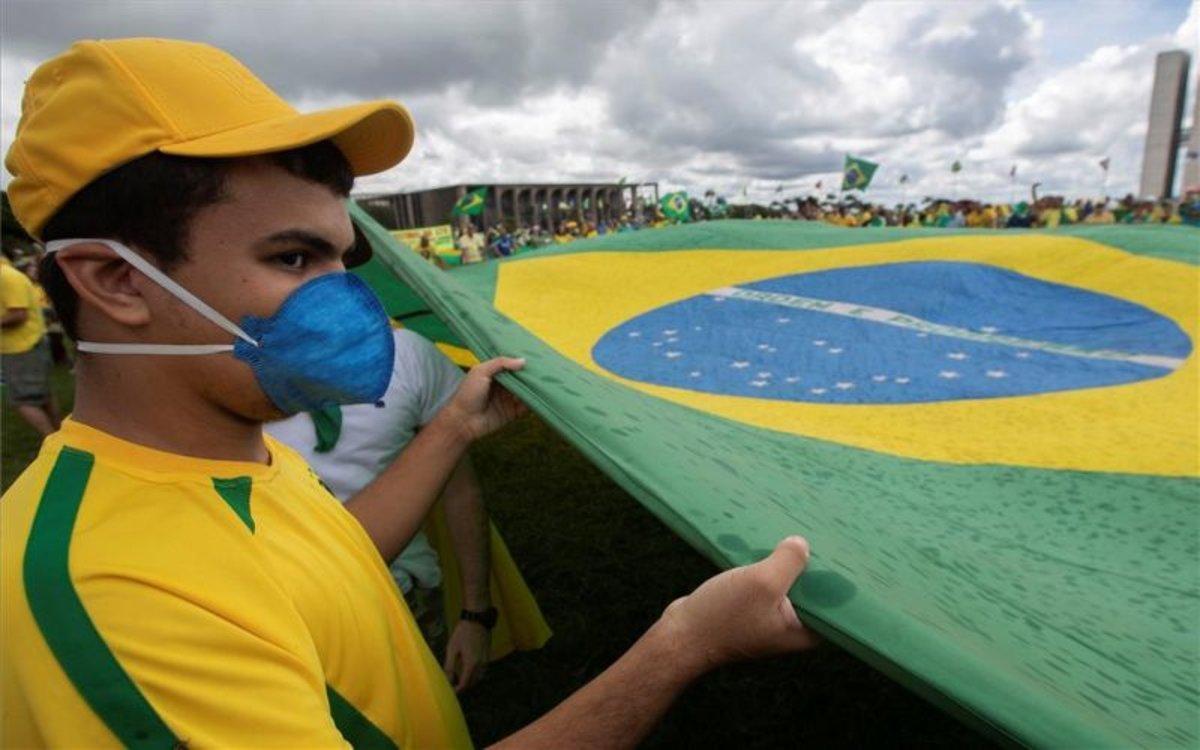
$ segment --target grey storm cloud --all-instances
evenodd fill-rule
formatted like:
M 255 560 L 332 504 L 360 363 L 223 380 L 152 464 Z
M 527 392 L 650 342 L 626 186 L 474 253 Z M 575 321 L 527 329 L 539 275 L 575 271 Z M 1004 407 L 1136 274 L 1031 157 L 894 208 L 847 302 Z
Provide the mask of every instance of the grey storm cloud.
M 224 0 L 0 0 L 4 89 L 4 138 L 11 138 L 20 96 L 17 75 L 80 38 L 163 36 L 205 41 L 230 51 L 286 98 L 307 109 L 369 98 L 398 98 L 410 108 L 418 122 L 417 150 L 400 169 L 370 178 L 370 189 L 409 188 L 451 182 L 526 179 L 658 179 L 670 184 L 738 188 L 757 180 L 766 185 L 836 174 L 846 151 L 882 162 L 881 185 L 905 172 L 932 190 L 948 187 L 947 164 L 971 156 L 996 163 L 961 175 L 984 189 L 1008 188 L 1007 170 L 1020 157 L 1023 176 L 1039 163 L 1073 181 L 1072 171 L 1051 165 L 1080 154 L 1134 154 L 1153 44 L 1058 71 L 1040 71 L 1044 51 L 1033 11 L 1020 0 L 941 2 L 838 0 L 708 2 L 700 0 L 475 2 Z
M 936 6 L 911 21 L 909 34 L 901 35 L 896 57 L 911 61 L 914 76 L 926 82 L 921 94 L 929 101 L 930 117 L 925 124 L 955 136 L 977 134 L 997 121 L 1004 111 L 1004 92 L 1017 73 L 1033 60 L 1030 21 L 1016 6 L 987 6 L 957 33 L 943 37 L 923 35 L 920 29 L 933 27 L 936 15 L 941 10 Z
M 3 13 L 5 53 L 39 60 L 59 52 L 76 39 L 151 36 L 182 38 L 210 43 L 230 51 L 287 98 L 335 96 L 374 97 L 437 91 L 454 84 L 467 85 L 478 100 L 500 102 L 533 88 L 558 85 L 578 85 L 588 80 L 611 38 L 655 11 L 655 3 L 513 3 L 483 2 L 389 3 L 356 1 L 287 3 L 265 0 L 254 2 L 187 2 L 169 1 L 81 2 L 6 0 Z
M 995 122 L 1004 111 L 1004 94 L 1013 77 L 1031 60 L 1031 20 L 1015 7 L 981 4 L 948 34 L 934 35 L 946 6 L 937 4 L 911 16 L 907 22 L 862 44 L 856 40 L 814 51 L 798 42 L 841 26 L 863 23 L 869 29 L 889 7 L 886 3 L 859 19 L 863 3 L 781 4 L 766 6 L 751 4 L 724 6 L 700 24 L 686 14 L 663 13 L 637 35 L 617 41 L 599 75 L 609 93 L 613 117 L 620 125 L 657 142 L 736 155 L 739 166 L 758 178 L 773 179 L 798 172 L 836 169 L 841 155 L 832 149 L 808 150 L 796 141 L 817 134 L 837 133 L 843 137 L 894 138 L 932 128 L 955 138 L 978 134 Z M 843 69 L 876 60 L 880 78 L 847 79 Z M 882 89 L 899 85 L 910 92 L 888 109 L 878 105 Z M 643 64 L 653 50 L 654 65 Z

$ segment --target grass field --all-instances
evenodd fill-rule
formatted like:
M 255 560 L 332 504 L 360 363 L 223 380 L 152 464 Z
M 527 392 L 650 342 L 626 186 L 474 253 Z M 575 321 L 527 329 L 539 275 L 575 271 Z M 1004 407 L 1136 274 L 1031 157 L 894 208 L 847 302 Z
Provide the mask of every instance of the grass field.
M 672 599 L 691 590 L 716 570 L 532 415 L 477 445 L 472 453 L 493 515 L 556 635 L 538 652 L 516 654 L 491 667 L 485 681 L 461 699 L 475 740 L 481 747 L 532 721 L 603 670 L 634 642 Z M 726 668 L 697 683 L 684 694 L 644 745 L 649 748 L 920 747 L 980 747 L 989 742 L 859 661 L 830 645 L 810 653 Z M 2 429 L 3 487 L 7 487 L 37 451 L 37 438 L 5 403 Z M 60 368 L 55 374 L 55 385 L 65 410 L 70 406 L 70 375 Z

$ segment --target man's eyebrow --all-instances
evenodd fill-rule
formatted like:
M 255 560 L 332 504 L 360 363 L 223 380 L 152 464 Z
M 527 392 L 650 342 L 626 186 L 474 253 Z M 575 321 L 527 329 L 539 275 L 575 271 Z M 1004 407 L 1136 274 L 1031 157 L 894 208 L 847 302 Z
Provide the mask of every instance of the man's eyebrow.
M 355 248 L 355 242 L 340 250 L 324 237 L 316 233 L 302 229 L 288 229 L 270 235 L 261 241 L 264 244 L 298 243 L 306 246 L 312 251 L 331 256 L 340 256 Z

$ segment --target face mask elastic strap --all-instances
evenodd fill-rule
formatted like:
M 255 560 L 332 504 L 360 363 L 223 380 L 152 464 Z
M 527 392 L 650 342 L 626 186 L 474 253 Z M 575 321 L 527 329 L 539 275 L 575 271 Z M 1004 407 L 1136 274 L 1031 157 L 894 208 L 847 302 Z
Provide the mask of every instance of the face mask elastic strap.
M 85 342 L 79 341 L 76 346 L 78 351 L 86 353 L 109 354 L 142 354 L 165 355 L 202 355 L 231 352 L 235 348 L 231 345 L 178 345 L 119 343 Z
M 229 333 L 257 347 L 258 343 L 241 329 L 214 309 L 184 288 L 135 252 L 118 242 L 106 239 L 89 238 L 56 240 L 46 243 L 46 253 L 49 254 L 70 246 L 88 243 L 102 244 L 114 251 L 117 255 L 203 316 Z M 220 351 L 232 350 L 231 346 Z

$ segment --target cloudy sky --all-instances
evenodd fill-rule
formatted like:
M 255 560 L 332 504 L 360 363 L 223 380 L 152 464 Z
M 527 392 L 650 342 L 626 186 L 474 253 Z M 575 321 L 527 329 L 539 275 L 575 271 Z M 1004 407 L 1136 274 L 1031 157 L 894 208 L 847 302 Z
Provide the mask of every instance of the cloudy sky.
M 791 195 L 838 183 L 842 157 L 848 152 L 882 163 L 870 195 L 891 200 L 951 192 L 1005 200 L 1039 180 L 1043 192 L 1089 195 L 1101 190 L 1100 158 L 1110 157 L 1109 193 L 1136 188 L 1155 55 L 1166 48 L 1200 52 L 1200 3 L 1183 0 L 994 0 L 794 2 L 405 2 L 244 0 L 234 1 L 5 0 L 0 6 L 0 111 L 5 151 L 17 124 L 22 83 L 38 63 L 80 37 L 168 36 L 209 42 L 231 51 L 302 111 L 377 97 L 406 103 L 418 123 L 417 146 L 405 163 L 386 173 L 359 180 L 359 193 L 415 189 L 455 183 L 590 180 L 657 180 L 664 188 L 713 189 L 731 198 L 771 199 L 780 185 Z M 965 166 L 955 179 L 948 168 L 955 159 Z M 1015 187 L 1008 178 L 1013 164 L 1019 169 Z

